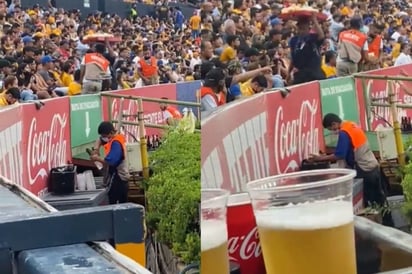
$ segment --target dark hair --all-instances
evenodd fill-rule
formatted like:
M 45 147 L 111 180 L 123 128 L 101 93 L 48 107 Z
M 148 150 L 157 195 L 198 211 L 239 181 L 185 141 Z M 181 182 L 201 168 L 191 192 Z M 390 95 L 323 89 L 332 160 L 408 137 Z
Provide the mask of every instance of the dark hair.
M 342 122 L 341 118 L 337 115 L 333 113 L 329 113 L 324 116 L 323 121 L 322 123 L 324 128 L 328 128 L 332 126 L 333 123 L 340 123 Z
M 81 74 L 79 69 L 77 69 L 74 73 L 74 80 L 76 81 L 80 81 L 80 76 Z
M 105 134 L 109 134 L 115 131 L 115 129 L 112 123 L 108 121 L 104 121 L 102 122 L 101 122 L 98 128 L 98 134 L 100 135 Z
M 251 82 L 256 82 L 259 86 L 263 88 L 267 88 L 268 87 L 268 83 L 266 77 L 262 75 L 257 75 L 259 76 L 254 77 Z
M 6 94 L 10 94 L 14 99 L 19 100 L 20 100 L 21 96 L 20 98 L 20 92 L 19 88 L 13 87 L 11 88 L 9 88 L 6 92 Z
M 325 54 L 325 63 L 329 63 L 332 58 L 336 56 L 336 53 L 334 51 L 330 50 L 331 51 L 327 51 Z

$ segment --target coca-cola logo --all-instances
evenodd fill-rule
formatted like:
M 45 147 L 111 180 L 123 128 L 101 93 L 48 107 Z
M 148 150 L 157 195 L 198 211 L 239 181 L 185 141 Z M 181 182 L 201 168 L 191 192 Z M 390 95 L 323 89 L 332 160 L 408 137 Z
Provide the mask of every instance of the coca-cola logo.
M 314 99 L 313 101 L 306 100 L 302 102 L 299 115 L 296 119 L 285 118 L 283 106 L 279 106 L 276 113 L 276 118 L 274 132 L 274 155 L 277 174 L 295 170 L 299 168 L 299 163 L 313 153 L 318 153 L 319 149 L 319 130 L 316 126 L 316 119 L 318 107 L 318 101 Z M 284 169 L 280 167 L 284 165 L 285 161 L 289 161 Z
M 230 260 L 235 261 L 239 261 L 239 259 L 243 261 L 252 259 L 253 258 L 257 258 L 261 256 L 261 250 L 258 233 L 257 227 L 252 228 L 247 235 L 235 236 L 228 238 L 228 248 Z
M 33 185 L 37 180 L 40 177 L 44 179 L 48 174 L 51 168 L 64 165 L 67 160 L 66 151 L 67 143 L 65 133 L 65 129 L 67 124 L 68 116 L 65 112 L 64 114 L 54 114 L 51 121 L 50 126 L 44 130 L 38 130 L 38 121 L 36 117 L 32 119 L 29 131 L 27 154 L 27 165 L 30 185 Z
M 388 92 L 391 88 L 395 95 L 393 99 L 397 102 L 399 101 L 406 102 L 409 100 L 408 96 L 403 95 L 405 86 L 397 82 L 391 81 L 386 81 L 384 87 L 379 86 L 375 87 L 374 83 L 382 83 L 382 81 L 378 82 L 374 82 L 374 80 L 368 80 L 366 87 L 366 93 L 369 98 L 366 98 L 376 103 L 387 104 L 388 102 Z M 373 130 L 377 130 L 376 129 L 378 125 L 389 126 L 385 121 L 390 121 L 392 120 L 390 107 L 374 106 L 373 109 L 372 114 L 370 117 L 370 121 L 372 124 Z M 399 121 L 402 116 L 407 116 L 407 110 L 399 108 L 397 110 L 398 117 Z

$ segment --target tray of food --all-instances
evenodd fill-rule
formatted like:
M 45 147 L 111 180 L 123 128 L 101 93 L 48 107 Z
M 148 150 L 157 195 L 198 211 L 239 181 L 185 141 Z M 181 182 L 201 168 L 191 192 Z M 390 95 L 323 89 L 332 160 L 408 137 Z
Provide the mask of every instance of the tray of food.
M 327 20 L 327 15 L 321 12 L 317 9 L 310 7 L 303 7 L 294 5 L 286 8 L 283 8 L 279 17 L 282 19 L 287 20 L 293 20 L 297 21 L 301 19 L 302 18 L 308 18 L 312 17 L 312 14 L 315 13 L 317 18 L 319 21 L 323 21 Z
M 110 43 L 114 43 L 121 42 L 121 37 L 118 37 L 108 33 L 95 33 L 97 34 L 93 34 L 84 36 L 82 42 L 87 44 L 88 43 L 104 42 L 108 41 Z

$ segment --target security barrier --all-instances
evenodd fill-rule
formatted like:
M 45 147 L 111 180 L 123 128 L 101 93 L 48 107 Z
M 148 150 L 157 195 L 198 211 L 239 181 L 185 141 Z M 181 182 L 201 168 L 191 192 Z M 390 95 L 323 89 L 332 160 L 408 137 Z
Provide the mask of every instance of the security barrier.
M 21 104 L 0 109 L 0 174 L 30 191 L 38 196 L 42 196 L 46 190 L 48 174 L 51 168 L 71 162 L 73 157 L 88 157 L 85 148 L 90 146 L 97 138 L 97 127 L 102 120 L 108 120 L 110 115 L 114 120 L 118 120 L 120 99 L 114 99 L 111 104 L 111 114 L 108 113 L 108 103 L 107 98 L 102 98 L 98 95 L 83 95 L 76 97 L 64 97 L 45 100 L 45 105 L 38 110 L 33 103 Z M 185 83 L 160 85 L 124 90 L 113 91 L 114 94 L 159 98 L 166 97 L 172 101 L 182 97 L 186 101 L 190 99 L 193 103 L 197 103 L 196 94 L 200 86 L 200 81 Z M 145 119 L 148 123 L 159 124 L 162 119 L 162 114 L 158 103 L 144 102 Z M 124 111 L 131 113 L 137 113 L 137 104 L 131 100 L 124 100 Z M 148 134 L 157 134 L 159 129 L 148 129 Z M 138 127 L 133 127 L 131 134 Z

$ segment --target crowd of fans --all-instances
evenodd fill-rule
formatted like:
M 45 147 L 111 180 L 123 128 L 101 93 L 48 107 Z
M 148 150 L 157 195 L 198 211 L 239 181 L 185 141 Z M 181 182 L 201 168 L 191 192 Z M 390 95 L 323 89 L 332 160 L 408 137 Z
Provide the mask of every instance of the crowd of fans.
M 199 15 L 201 23 L 200 29 L 202 66 L 195 73 L 196 79 L 202 79 L 201 100 L 203 111 L 208 111 L 239 98 L 251 96 L 271 88 L 287 89 L 286 86 L 317 80 L 350 75 L 358 72 L 412 63 L 409 41 L 412 37 L 411 22 L 412 9 L 408 2 L 401 0 L 383 0 L 359 1 L 341 0 L 337 1 L 271 0 L 214 0 L 203 3 Z M 315 13 L 300 17 L 285 17 L 281 10 L 294 5 L 302 8 L 309 7 L 316 8 L 322 16 Z
M 171 8 L 166 1 L 156 2 L 156 16 L 140 16 L 134 7 L 127 16 L 97 12 L 86 15 L 77 10 L 64 10 L 55 7 L 55 1 L 49 1 L 49 5 L 44 7 L 37 5 L 30 7 L 22 7 L 19 0 L 13 0 L 8 4 L 5 0 L 0 0 L 0 107 L 20 102 L 39 100 L 60 96 L 69 96 L 94 93 L 110 90 L 124 89 L 162 83 L 194 80 L 194 70 L 200 65 L 200 18 L 185 18 L 179 7 Z

